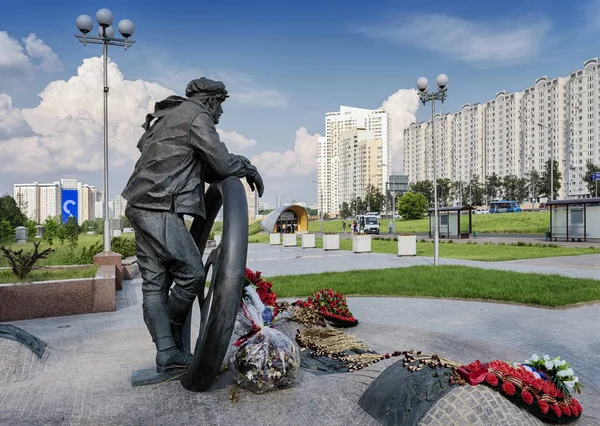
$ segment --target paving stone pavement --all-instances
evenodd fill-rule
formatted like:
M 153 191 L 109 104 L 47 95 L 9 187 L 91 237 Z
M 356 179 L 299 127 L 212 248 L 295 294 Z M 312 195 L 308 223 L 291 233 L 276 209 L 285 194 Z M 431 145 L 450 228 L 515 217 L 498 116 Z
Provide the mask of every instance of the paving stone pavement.
M 48 348 L 41 361 L 17 342 L 0 339 L 0 425 L 98 424 L 151 425 L 157 424 L 256 425 L 370 425 L 379 424 L 357 405 L 357 401 L 373 379 L 395 359 L 386 360 L 355 373 L 317 376 L 302 370 L 297 387 L 258 396 L 241 389 L 238 403 L 232 404 L 229 399 L 229 390 L 233 383 L 229 375 L 222 376 L 210 392 L 196 394 L 184 390 L 177 381 L 159 385 L 136 388 L 131 387 L 132 370 L 152 367 L 154 360 L 154 349 L 141 315 L 141 281 L 137 279 L 125 283 L 123 291 L 118 292 L 117 312 L 12 322 L 47 342 Z M 600 316 L 600 305 L 589 305 L 567 310 L 552 310 L 501 304 L 452 300 L 409 298 L 353 297 L 348 300 L 350 308 L 361 323 L 350 331 L 380 353 L 414 348 L 464 363 L 500 359 L 522 361 L 533 353 L 559 355 L 571 362 L 586 389 L 579 397 L 585 411 L 577 425 L 600 425 L 600 331 L 596 325 Z M 414 264 L 430 264 L 431 258 L 401 258 L 387 255 L 351 253 L 249 245 L 248 267 L 260 270 L 267 276 L 341 270 L 407 266 Z M 591 262 L 598 268 L 600 257 L 553 258 L 553 264 L 561 273 L 576 276 Z M 505 418 L 478 420 L 466 414 L 451 421 L 432 411 L 428 424 L 464 424 L 513 425 Z M 486 397 L 485 390 L 465 388 L 456 396 L 465 401 Z M 548 263 L 514 261 L 518 271 L 527 272 L 553 265 Z M 599 272 L 593 267 L 588 267 L 587 273 Z

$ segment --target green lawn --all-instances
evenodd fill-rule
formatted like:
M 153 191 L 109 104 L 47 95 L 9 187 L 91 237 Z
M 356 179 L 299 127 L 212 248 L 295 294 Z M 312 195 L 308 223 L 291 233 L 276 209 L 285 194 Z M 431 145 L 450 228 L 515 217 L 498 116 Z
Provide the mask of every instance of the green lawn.
M 525 245 L 481 244 L 440 242 L 440 257 L 444 258 L 486 261 L 500 261 L 565 256 L 570 256 L 600 253 L 600 249 L 590 248 L 565 247 L 561 246 L 541 244 Z M 392 240 L 372 239 L 372 252 L 376 253 L 397 254 L 397 242 Z M 433 257 L 433 242 L 417 242 L 417 256 Z M 269 243 L 269 237 L 265 234 L 256 234 L 249 238 L 249 243 Z M 352 250 L 352 240 L 340 238 L 340 250 Z M 316 238 L 316 248 L 322 248 L 322 238 Z M 300 238 L 297 242 L 300 246 Z
M 24 282 L 33 282 L 40 281 L 57 280 L 94 277 L 98 269 L 97 265 L 85 268 L 57 269 L 41 269 L 33 270 Z M 14 276 L 11 270 L 0 270 L 0 283 L 15 283 L 22 282 Z
M 519 213 L 508 213 L 498 214 L 476 215 L 472 215 L 473 230 L 482 233 L 512 233 L 535 234 L 543 234 L 549 228 L 549 212 L 523 212 Z M 396 230 L 400 233 L 427 233 L 429 230 L 429 222 L 427 217 L 419 220 L 408 221 L 400 219 L 396 219 Z M 332 220 L 330 221 L 323 221 L 323 228 L 325 232 L 343 232 L 342 220 Z M 320 231 L 321 221 L 309 221 L 309 231 L 312 232 Z M 382 232 L 387 232 L 389 219 L 380 219 Z M 353 221 L 346 221 L 346 225 L 350 225 Z M 468 221 L 467 215 L 462 217 L 461 222 L 464 217 Z
M 317 290 L 330 288 L 345 295 L 405 296 L 474 299 L 521 303 L 540 306 L 555 307 L 600 300 L 600 280 L 568 278 L 556 275 L 525 274 L 513 272 L 489 270 L 459 266 L 416 266 L 407 268 L 354 271 L 344 272 L 271 277 L 267 279 L 273 283 L 273 289 L 278 298 L 307 297 Z
M 77 254 L 85 247 L 89 247 L 96 243 L 103 243 L 103 235 L 94 235 L 80 234 L 77 246 L 73 252 L 66 241 L 63 245 L 56 239 L 52 247 L 55 251 L 44 259 L 40 260 L 36 265 L 40 266 L 72 265 Z M 32 251 L 34 247 L 33 243 L 39 240 L 30 240 L 24 244 L 11 243 L 6 245 L 14 250 L 18 250 L 22 249 L 26 251 Z M 0 253 L 0 267 L 5 267 L 9 265 L 7 261 Z M 40 251 L 50 247 L 45 241 L 42 241 L 39 248 Z M 122 236 L 126 238 L 133 238 L 133 234 L 123 234 Z

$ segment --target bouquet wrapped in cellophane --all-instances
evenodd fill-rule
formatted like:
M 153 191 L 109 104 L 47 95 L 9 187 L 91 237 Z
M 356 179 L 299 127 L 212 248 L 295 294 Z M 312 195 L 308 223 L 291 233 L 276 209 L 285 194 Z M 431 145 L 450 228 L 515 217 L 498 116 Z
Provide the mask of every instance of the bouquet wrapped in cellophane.
M 295 383 L 299 372 L 300 362 L 300 355 L 297 347 L 287 336 L 275 329 L 265 325 L 265 319 L 271 318 L 269 308 L 265 307 L 252 285 L 246 285 L 238 313 L 234 333 L 241 336 L 234 344 L 236 348 L 229 358 L 229 368 L 239 385 L 257 393 L 290 387 Z

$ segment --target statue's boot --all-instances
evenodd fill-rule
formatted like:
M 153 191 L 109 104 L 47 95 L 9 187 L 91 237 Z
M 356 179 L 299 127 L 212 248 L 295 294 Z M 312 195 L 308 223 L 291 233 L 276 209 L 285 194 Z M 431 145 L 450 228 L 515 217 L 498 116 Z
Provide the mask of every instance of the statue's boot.
M 168 369 L 177 368 L 187 368 L 191 363 L 193 358 L 191 354 L 181 351 L 176 347 L 171 330 L 168 312 L 166 303 L 162 302 L 155 302 L 153 303 L 143 303 L 143 312 L 144 320 L 155 344 L 157 351 L 156 360 L 157 370 L 160 374 Z
M 168 302 L 168 315 L 169 313 L 171 331 L 175 345 L 180 351 L 184 351 L 183 338 L 183 330 L 185 323 L 192 308 L 195 298 L 196 297 L 175 286 L 171 291 Z

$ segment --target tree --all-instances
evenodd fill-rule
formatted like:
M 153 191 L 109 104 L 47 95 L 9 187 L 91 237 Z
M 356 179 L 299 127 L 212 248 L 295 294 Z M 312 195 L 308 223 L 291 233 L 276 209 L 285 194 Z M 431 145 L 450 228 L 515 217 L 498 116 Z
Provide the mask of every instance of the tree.
M 343 202 L 340 207 L 340 216 L 343 220 L 344 219 L 352 216 L 352 212 L 351 212 L 349 204 L 347 202 Z
M 586 183 L 590 196 L 596 197 L 598 195 L 596 191 L 597 186 L 597 182 L 591 181 L 594 172 L 600 172 L 600 166 L 596 165 L 593 162 L 589 161 L 586 164 L 586 172 L 583 179 Z
M 533 203 L 537 201 L 539 195 L 540 181 L 541 178 L 539 173 L 536 169 L 532 169 L 527 173 L 528 187 L 530 196 L 533 200 Z
M 44 226 L 45 227 L 44 232 L 43 239 L 51 246 L 53 245 L 54 239 L 58 237 L 58 233 L 59 223 L 55 218 L 50 217 L 46 219 Z
M 487 176 L 485 183 L 485 194 L 488 202 L 493 200 L 497 198 L 502 186 L 502 182 L 500 177 L 494 172 L 492 175 Z
M 517 185 L 515 193 L 515 197 L 514 199 L 520 203 L 523 203 L 528 198 L 529 194 L 529 190 L 528 179 L 526 178 L 518 178 L 516 183 Z
M 8 241 L 15 237 L 15 231 L 8 220 L 4 219 L 0 219 L 0 241 Z
M 483 184 L 479 180 L 479 175 L 473 175 L 469 184 L 469 204 L 471 205 L 480 206 L 484 204 L 485 193 L 485 189 Z
M 366 189 L 366 197 L 367 210 L 370 212 L 380 212 L 384 209 L 385 203 L 385 197 L 382 193 L 380 189 L 374 186 L 369 184 Z
M 433 205 L 433 185 L 432 181 L 428 180 L 418 181 L 410 186 L 410 191 L 416 193 L 420 193 L 424 195 L 429 205 Z
M 97 218 L 95 219 L 96 225 L 96 233 L 102 235 L 104 231 L 104 224 L 105 220 L 102 218 Z
M 452 182 L 447 178 L 441 178 L 437 180 L 438 202 L 444 206 L 450 205 L 450 199 L 452 195 Z
M 359 197 L 357 197 L 352 200 L 351 199 L 350 208 L 352 215 L 360 215 L 366 213 L 367 209 L 367 205 L 365 201 Z
M 458 205 L 464 205 L 468 204 L 468 184 L 461 181 L 452 182 L 451 187 L 451 198 L 457 201 Z
M 13 228 L 24 225 L 27 219 L 27 217 L 22 212 L 19 208 L 14 198 L 7 194 L 3 195 L 5 196 L 0 197 L 0 220 L 4 219 L 8 221 Z
M 62 226 L 64 230 L 64 236 L 68 243 L 70 248 L 73 249 L 77 247 L 79 235 L 79 226 L 76 219 L 73 217 L 69 217 L 66 223 L 65 222 Z
M 553 170 L 551 170 L 551 160 L 549 160 L 544 164 L 544 169 L 541 176 L 540 183 L 539 194 L 543 195 L 546 197 L 554 199 L 558 198 L 558 193 L 561 187 L 562 174 L 558 168 L 558 161 L 556 160 L 553 161 Z M 551 174 L 553 174 L 553 180 L 552 197 L 550 196 L 551 188 Z
M 403 219 L 408 220 L 415 220 L 423 218 L 423 215 L 428 211 L 429 205 L 424 195 L 420 193 L 411 192 L 407 192 L 398 200 L 398 214 L 402 216 Z

